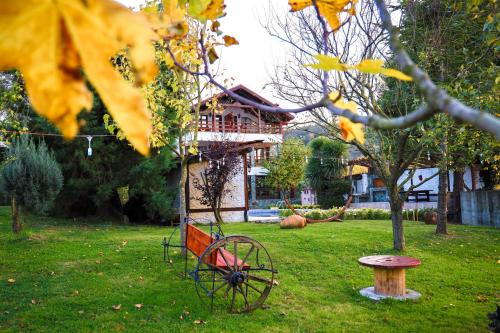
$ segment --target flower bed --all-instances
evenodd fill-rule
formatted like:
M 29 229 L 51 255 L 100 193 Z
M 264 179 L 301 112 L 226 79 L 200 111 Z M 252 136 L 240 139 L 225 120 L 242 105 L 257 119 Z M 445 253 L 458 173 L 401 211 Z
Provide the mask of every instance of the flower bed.
M 391 218 L 391 214 L 390 210 L 366 208 L 361 209 L 347 209 L 342 216 L 342 219 L 347 220 L 387 220 Z M 328 210 L 314 209 L 297 209 L 304 217 L 317 220 L 326 219 L 337 214 L 341 208 L 333 208 Z M 424 221 L 424 215 L 428 212 L 434 212 L 437 210 L 433 208 L 424 208 L 426 209 L 412 210 L 403 210 L 403 219 L 413 221 Z M 288 209 L 280 209 L 279 215 L 283 218 L 287 216 L 293 215 L 292 211 Z

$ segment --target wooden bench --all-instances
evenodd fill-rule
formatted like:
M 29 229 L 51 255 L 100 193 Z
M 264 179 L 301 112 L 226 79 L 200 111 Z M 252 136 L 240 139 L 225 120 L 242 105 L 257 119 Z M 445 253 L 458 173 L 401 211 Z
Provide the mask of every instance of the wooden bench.
M 209 246 L 216 242 L 216 239 L 202 230 L 191 224 L 187 224 L 186 229 L 186 248 L 199 258 L 200 258 Z M 206 263 L 225 269 L 229 269 L 228 264 L 233 266 L 234 260 L 234 256 L 227 250 L 220 248 L 216 252 L 212 253 Z M 237 258 L 237 266 L 242 267 L 244 271 L 250 268 L 248 264 L 243 264 L 241 259 Z
M 215 224 L 209 224 L 210 232 L 208 233 L 190 223 L 185 223 L 185 237 L 184 244 L 177 245 L 172 244 L 173 234 L 181 228 L 177 226 L 167 240 L 166 236 L 163 241 L 164 251 L 164 259 L 170 263 L 174 262 L 170 260 L 169 247 L 185 248 L 184 263 L 184 276 L 187 276 L 188 270 L 187 250 L 198 258 L 196 268 L 188 273 L 195 281 L 196 290 L 201 299 L 209 296 L 212 308 L 214 301 L 214 296 L 223 294 L 223 299 L 230 302 L 230 312 L 248 312 L 261 307 L 268 296 L 272 287 L 275 283 L 274 277 L 277 272 L 275 271 L 269 254 L 262 244 L 251 238 L 244 236 L 224 236 L 219 226 Z M 218 228 L 218 232 L 214 232 L 214 226 Z

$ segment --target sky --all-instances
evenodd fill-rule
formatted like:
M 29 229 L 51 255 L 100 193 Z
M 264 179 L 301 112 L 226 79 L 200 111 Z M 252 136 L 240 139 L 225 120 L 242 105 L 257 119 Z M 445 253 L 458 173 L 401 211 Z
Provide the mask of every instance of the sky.
M 273 96 L 271 88 L 263 88 L 269 80 L 269 73 L 273 72 L 274 64 L 285 61 L 287 52 L 286 46 L 281 42 L 267 34 L 260 22 L 264 20 L 271 1 L 275 10 L 286 15 L 289 10 L 288 2 L 284 0 L 225 0 L 227 15 L 219 20 L 223 32 L 236 38 L 241 44 L 223 48 L 220 56 L 219 65 L 224 71 L 224 78 L 234 78 L 233 85 L 242 84 L 266 98 L 289 108 L 291 104 L 277 99 Z M 136 7 L 144 1 L 138 0 L 117 0 L 127 6 Z

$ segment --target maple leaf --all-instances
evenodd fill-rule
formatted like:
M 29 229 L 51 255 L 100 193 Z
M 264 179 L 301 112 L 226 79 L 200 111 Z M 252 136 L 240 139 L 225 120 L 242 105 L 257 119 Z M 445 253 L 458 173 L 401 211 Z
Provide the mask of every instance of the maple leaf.
M 340 59 L 337 57 L 333 57 L 321 54 L 317 54 L 317 55 L 312 56 L 319 61 L 318 62 L 317 64 L 306 64 L 303 66 L 313 67 L 311 68 L 320 69 L 326 71 L 334 70 L 341 71 L 345 71 L 349 69 L 349 66 L 340 62 Z
M 22 74 L 30 100 L 35 110 L 55 124 L 66 138 L 73 138 L 77 133 L 79 127 L 76 116 L 84 109 L 90 110 L 92 106 L 92 96 L 85 85 L 85 77 L 94 86 L 110 113 L 123 131 L 127 138 L 143 155 L 148 153 L 148 138 L 151 128 L 148 112 L 144 103 L 141 91 L 124 80 L 111 64 L 110 59 L 127 46 L 133 64 L 137 84 L 150 80 L 156 73 L 152 41 L 154 34 L 144 17 L 111 0 L 67 0 L 55 1 L 46 0 L 42 1 L 0 1 L 0 70 L 19 69 Z M 86 76 L 81 72 L 82 67 Z
M 396 69 L 386 68 L 383 67 L 385 61 L 378 59 L 364 59 L 357 65 L 352 67 L 364 73 L 375 74 L 381 74 L 387 76 L 396 78 L 400 80 L 409 81 L 413 81 L 412 77 L 409 76 Z
M 239 42 L 233 37 L 228 35 L 224 35 L 223 38 L 225 44 L 223 44 L 227 47 L 234 45 L 239 45 Z
M 363 125 L 359 123 L 354 123 L 349 119 L 345 117 L 339 116 L 338 120 L 342 138 L 347 141 L 351 141 L 355 139 L 362 144 L 364 144 L 365 138 L 364 139 Z M 357 104 L 352 101 L 346 101 L 342 98 L 338 92 L 331 92 L 329 95 L 329 99 L 333 101 L 335 106 L 341 109 L 348 110 L 353 113 L 357 114 Z
M 346 12 L 351 15 L 354 15 L 355 13 L 354 7 L 358 0 L 317 0 L 316 4 L 317 4 L 318 9 L 321 16 L 325 17 L 333 31 L 335 31 L 341 26 L 340 19 L 340 12 Z M 293 12 L 302 10 L 313 5 L 313 0 L 289 0 L 289 4 L 291 7 L 291 11 Z M 346 8 L 348 4 L 351 4 L 350 8 Z

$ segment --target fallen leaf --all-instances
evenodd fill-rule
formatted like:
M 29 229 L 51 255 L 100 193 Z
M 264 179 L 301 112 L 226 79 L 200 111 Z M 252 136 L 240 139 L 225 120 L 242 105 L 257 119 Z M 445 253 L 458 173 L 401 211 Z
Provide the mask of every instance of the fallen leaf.
M 181 320 L 183 320 L 184 319 L 182 315 L 180 315 L 179 318 Z
M 84 314 L 84 310 L 79 310 L 78 313 L 80 314 Z
M 75 296 L 79 295 L 79 291 L 78 290 L 74 290 L 72 294 Z
M 95 263 L 97 264 L 101 264 L 101 261 L 100 260 L 96 260 Z
M 17 281 L 16 280 L 12 278 L 9 278 L 7 281 L 8 283 L 13 284 Z
M 31 302 L 31 304 L 36 305 L 38 302 L 34 299 L 32 299 Z
M 478 295 L 476 298 L 476 301 L 479 302 L 486 302 L 488 300 L 486 296 L 482 295 Z
M 119 305 L 114 305 L 113 304 L 112 309 L 117 311 L 122 309 L 120 308 L 122 307 L 121 304 L 117 304 Z
M 143 306 L 143 304 L 135 304 L 135 308 L 137 309 L 141 309 Z
M 203 320 L 194 320 L 194 322 L 193 323 L 198 325 L 200 324 L 204 324 L 207 322 Z
M 102 272 L 98 272 L 97 274 L 98 276 L 102 276 L 105 274 Z
M 126 246 L 128 243 L 128 241 L 126 240 L 124 241 L 122 241 L 122 246 Z

